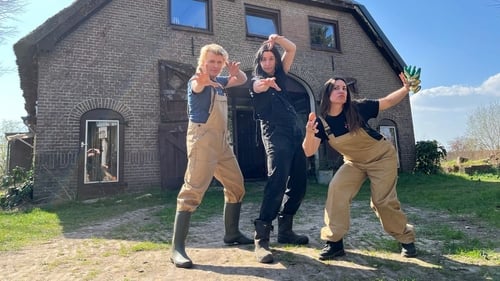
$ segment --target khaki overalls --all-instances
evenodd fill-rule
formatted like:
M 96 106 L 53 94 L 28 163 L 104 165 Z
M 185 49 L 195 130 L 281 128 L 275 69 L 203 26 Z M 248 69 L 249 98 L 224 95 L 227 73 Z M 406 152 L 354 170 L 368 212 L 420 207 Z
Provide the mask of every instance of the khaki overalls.
M 188 161 L 185 177 L 185 181 L 177 197 L 177 211 L 187 211 L 194 212 L 200 203 L 214 176 L 224 186 L 224 198 L 226 203 L 237 203 L 241 202 L 245 192 L 244 188 L 243 177 L 231 146 L 228 141 L 229 135 L 227 128 L 228 118 L 227 101 L 227 97 L 225 92 L 221 95 L 217 93 L 213 87 L 211 87 L 212 102 L 210 106 L 209 117 L 206 123 L 197 123 L 189 121 L 187 132 L 186 141 Z
M 377 140 L 368 135 L 364 129 L 359 130 L 337 137 L 329 132 L 329 127 L 324 119 L 320 118 L 329 138 L 327 143 L 344 156 L 344 163 L 335 174 L 329 184 L 324 217 L 325 226 L 321 229 L 321 239 L 336 242 L 343 238 L 350 226 L 350 208 L 352 200 L 359 191 L 361 186 L 368 176 L 370 180 L 371 198 L 370 205 L 379 219 L 385 231 L 401 243 L 410 243 L 415 241 L 415 233 L 412 225 L 407 224 L 407 218 L 401 209 L 396 190 L 397 176 L 397 158 L 396 151 L 391 142 L 385 139 Z

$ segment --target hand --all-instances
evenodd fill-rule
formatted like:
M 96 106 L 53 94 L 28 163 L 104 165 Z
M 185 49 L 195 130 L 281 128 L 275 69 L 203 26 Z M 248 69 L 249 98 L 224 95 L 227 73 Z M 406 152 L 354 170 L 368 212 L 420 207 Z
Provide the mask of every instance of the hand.
M 226 62 L 226 67 L 227 65 L 228 71 L 230 76 L 234 76 L 235 77 L 239 75 L 240 71 L 239 66 L 240 66 L 240 62 L 230 61 L 231 62 Z
M 412 91 L 414 92 L 412 93 L 417 93 L 421 88 L 420 83 L 422 82 L 418 79 L 420 78 L 421 68 L 416 68 L 416 66 L 413 66 L 409 65 L 404 68 L 404 73 L 400 74 L 400 79 L 402 80 L 404 87 Z M 403 78 L 402 76 L 404 76 L 404 80 Z
M 214 81 L 210 78 L 209 74 L 206 70 L 206 67 L 204 66 L 199 69 L 198 70 L 193 77 L 192 80 L 196 81 L 197 84 L 202 87 L 210 86 L 214 87 L 218 87 L 222 88 L 222 85 Z
M 270 77 L 272 78 L 264 78 L 259 80 L 261 85 L 266 87 L 269 88 L 273 88 L 278 91 L 281 91 L 281 89 L 277 84 L 275 80 L 277 79 L 274 77 Z
M 319 130 L 317 128 L 318 123 L 316 121 L 316 115 L 313 111 L 309 114 L 308 121 L 306 124 L 306 135 L 311 134 L 311 133 L 314 134 L 318 133 Z
M 264 44 L 269 44 L 269 48 L 272 49 L 276 43 L 276 39 L 277 40 L 284 37 L 285 36 L 281 36 L 277 34 L 271 34 L 270 36 L 269 34 L 268 40 L 265 41 Z

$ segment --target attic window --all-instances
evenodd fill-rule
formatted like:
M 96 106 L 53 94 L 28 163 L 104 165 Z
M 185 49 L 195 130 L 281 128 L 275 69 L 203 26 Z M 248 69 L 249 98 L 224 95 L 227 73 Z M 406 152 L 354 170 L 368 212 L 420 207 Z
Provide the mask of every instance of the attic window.
M 338 25 L 337 21 L 321 19 L 310 17 L 309 21 L 310 41 L 312 50 L 313 49 L 331 51 L 340 51 Z
M 210 4 L 209 0 L 170 0 L 170 24 L 177 26 L 187 27 L 189 28 L 209 31 L 211 29 L 210 20 Z
M 270 34 L 280 34 L 279 21 L 280 16 L 279 11 L 266 8 L 262 8 L 254 6 L 246 5 L 245 10 L 246 31 L 248 37 L 254 37 L 263 38 L 267 39 Z

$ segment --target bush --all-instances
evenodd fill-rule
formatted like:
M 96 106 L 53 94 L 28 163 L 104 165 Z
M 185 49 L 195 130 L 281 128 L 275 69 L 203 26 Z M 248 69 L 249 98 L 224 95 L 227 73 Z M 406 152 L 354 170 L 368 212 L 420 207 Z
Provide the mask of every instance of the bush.
M 440 163 L 441 159 L 445 159 L 447 154 L 445 149 L 443 146 L 439 146 L 437 140 L 431 141 L 418 141 L 416 144 L 416 163 L 414 171 L 417 172 L 427 174 L 435 174 L 441 171 L 441 167 Z
M 11 209 L 22 204 L 27 202 L 31 202 L 33 195 L 33 181 L 32 170 L 27 171 L 21 167 L 17 167 L 12 170 L 12 172 L 2 177 L 2 187 L 7 190 L 4 194 L 0 195 L 0 207 L 3 209 Z

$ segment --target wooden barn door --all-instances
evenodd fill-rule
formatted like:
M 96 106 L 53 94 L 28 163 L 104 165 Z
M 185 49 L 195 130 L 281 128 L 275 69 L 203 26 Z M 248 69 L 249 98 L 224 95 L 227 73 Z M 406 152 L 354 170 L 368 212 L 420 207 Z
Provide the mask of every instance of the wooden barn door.
M 187 89 L 186 91 L 187 82 L 194 72 L 194 68 L 190 65 L 182 64 L 171 61 L 159 61 L 159 68 L 160 96 L 160 111 L 159 140 L 160 162 L 161 184 L 161 189 L 179 189 L 183 182 L 187 162 L 185 138 L 188 121 L 186 109 L 187 107 Z

